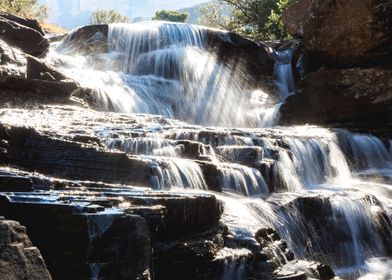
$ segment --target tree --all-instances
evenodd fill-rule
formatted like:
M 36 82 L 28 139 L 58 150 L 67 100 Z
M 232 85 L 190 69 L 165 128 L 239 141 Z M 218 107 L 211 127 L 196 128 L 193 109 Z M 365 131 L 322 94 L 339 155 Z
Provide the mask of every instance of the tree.
M 1 0 L 0 3 L 0 10 L 9 13 L 17 15 L 24 17 L 29 17 L 36 18 L 42 21 L 47 17 L 47 5 L 39 5 L 36 0 Z
M 201 12 L 203 16 L 202 23 L 212 27 L 223 28 L 255 40 L 278 39 L 286 38 L 289 36 L 283 25 L 281 18 L 282 11 L 294 0 L 221 0 L 213 2 L 209 5 L 202 8 Z
M 165 10 L 161 10 L 156 12 L 154 18 L 153 16 L 152 20 L 158 20 L 176 22 L 185 22 L 187 19 L 189 15 L 188 13 L 181 13 L 183 12 Z
M 90 24 L 100 24 L 121 23 L 128 23 L 130 19 L 126 16 L 122 15 L 118 12 L 115 10 L 110 10 L 100 9 L 94 12 L 93 12 L 90 18 Z

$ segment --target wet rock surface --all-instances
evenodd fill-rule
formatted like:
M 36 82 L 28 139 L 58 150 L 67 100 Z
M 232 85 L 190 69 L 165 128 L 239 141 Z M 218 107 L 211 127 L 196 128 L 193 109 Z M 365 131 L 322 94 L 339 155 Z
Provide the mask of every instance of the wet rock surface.
M 150 261 L 154 252 L 154 261 L 163 262 L 162 255 L 169 250 L 169 244 L 181 244 L 183 239 L 194 244 L 194 249 L 200 261 L 208 262 L 215 254 L 213 249 L 208 247 L 204 248 L 206 232 L 213 231 L 220 219 L 222 206 L 212 195 L 180 194 L 146 191 L 145 189 L 85 182 L 63 181 L 47 177 L 34 177 L 34 191 L 3 194 L 0 199 L 0 211 L 6 216 L 16 218 L 29 228 L 29 234 L 41 251 L 47 262 L 48 268 L 55 279 L 90 279 L 94 277 L 101 279 L 150 279 L 151 273 L 161 273 L 158 268 L 150 268 Z M 186 264 L 192 265 L 191 258 L 187 253 L 175 250 L 174 254 Z M 4 175 L 11 179 L 18 174 L 28 179 L 29 173 L 3 170 Z M 164 260 L 170 264 L 165 269 L 176 263 L 174 258 Z M 213 247 L 219 246 L 218 238 L 210 241 Z M 199 255 L 199 250 L 204 250 L 209 257 Z M 46 191 L 48 183 L 56 190 Z
M 4 158 L 2 163 L 13 167 L 0 171 L 0 189 L 3 195 L 0 201 L 0 212 L 8 218 L 16 219 L 26 226 L 33 241 L 41 251 L 51 273 L 55 279 L 67 279 L 77 274 L 78 279 L 88 279 L 95 275 L 100 279 L 126 279 L 130 275 L 144 279 L 151 277 L 159 279 L 182 279 L 192 271 L 197 278 L 219 279 L 221 274 L 231 270 L 243 272 L 244 277 L 268 278 L 288 260 L 293 260 L 294 256 L 287 247 L 287 243 L 279 238 L 274 240 L 275 232 L 266 231 L 247 241 L 237 238 L 222 222 L 224 207 L 219 199 L 208 193 L 181 193 L 152 189 L 157 186 L 161 188 L 178 187 L 204 188 L 217 191 L 231 187 L 222 178 L 221 168 L 245 177 L 235 181 L 239 191 L 245 191 L 256 183 L 260 160 L 274 160 L 275 149 L 288 148 L 279 132 L 271 130 L 240 131 L 227 129 L 202 129 L 184 126 L 181 122 L 150 115 L 129 115 L 114 113 L 102 113 L 70 106 L 43 106 L 41 110 L 1 109 L 1 134 Z M 139 140 L 144 137 L 166 145 L 164 140 L 174 141 L 175 145 L 184 145 L 188 160 L 184 159 L 176 164 L 186 164 L 194 159 L 195 164 L 189 172 L 200 172 L 193 175 L 203 177 L 206 181 L 187 181 L 193 173 L 186 173 L 186 165 L 176 171 L 176 165 L 153 152 L 161 146 L 153 146 L 150 155 L 132 155 L 132 147 L 123 150 L 122 141 L 112 146 L 116 139 Z M 228 144 L 229 149 L 236 156 L 223 163 L 216 162 L 215 154 Z M 253 143 L 271 142 L 271 146 L 262 148 L 249 147 L 251 134 Z M 27 119 L 35 128 L 24 127 Z M 172 177 L 177 171 L 181 174 L 177 180 Z M 184 154 L 184 150 L 179 149 L 179 154 Z

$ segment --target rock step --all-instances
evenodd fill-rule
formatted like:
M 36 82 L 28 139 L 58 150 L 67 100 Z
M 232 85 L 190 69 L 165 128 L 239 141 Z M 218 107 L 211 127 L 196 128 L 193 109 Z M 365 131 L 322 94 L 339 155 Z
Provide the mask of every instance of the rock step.
M 133 185 L 150 186 L 150 172 L 149 162 L 141 159 L 128 157 L 123 153 L 106 152 L 102 150 L 98 150 L 96 147 L 54 138 L 47 135 L 41 134 L 31 128 L 17 127 L 11 127 L 0 125 L 0 138 L 7 142 L 7 151 L 8 163 L 14 165 L 19 166 L 31 171 L 37 171 L 47 175 L 57 176 L 63 178 L 77 180 L 82 180 L 101 181 L 109 183 L 122 183 Z

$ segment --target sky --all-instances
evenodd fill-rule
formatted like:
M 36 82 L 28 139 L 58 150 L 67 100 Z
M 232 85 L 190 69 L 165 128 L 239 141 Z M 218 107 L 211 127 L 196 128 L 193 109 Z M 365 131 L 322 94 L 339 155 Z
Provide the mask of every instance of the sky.
M 100 8 L 109 9 L 115 9 L 132 19 L 137 18 L 150 19 L 154 15 L 156 11 L 164 9 L 173 10 L 177 10 L 183 8 L 187 8 L 204 2 L 208 2 L 208 0 L 167 0 L 163 1 L 159 0 L 115 0 L 111 1 L 105 0 L 39 0 L 38 2 L 42 4 L 47 4 L 49 8 L 49 13 L 48 22 L 56 24 L 64 28 L 71 29 L 79 26 L 88 24 L 92 12 Z

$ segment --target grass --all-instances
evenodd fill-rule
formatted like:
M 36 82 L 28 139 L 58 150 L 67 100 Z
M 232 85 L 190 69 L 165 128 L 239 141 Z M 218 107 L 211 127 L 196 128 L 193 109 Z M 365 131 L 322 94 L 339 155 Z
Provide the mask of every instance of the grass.
M 50 33 L 61 34 L 66 33 L 69 31 L 65 29 L 58 26 L 54 24 L 51 24 L 46 22 L 42 22 L 40 23 L 42 27 L 46 32 Z

